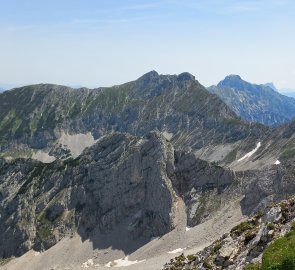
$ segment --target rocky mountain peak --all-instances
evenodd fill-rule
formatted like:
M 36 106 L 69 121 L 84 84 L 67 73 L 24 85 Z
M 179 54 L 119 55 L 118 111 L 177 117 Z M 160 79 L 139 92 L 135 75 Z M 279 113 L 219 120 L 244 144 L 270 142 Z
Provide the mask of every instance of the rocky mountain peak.
M 268 87 L 277 92 L 278 92 L 278 90 L 274 84 L 275 83 L 270 82 L 263 85 L 267 87 Z
M 234 80 L 232 79 L 238 80 L 242 80 L 241 76 L 236 74 L 231 74 L 227 76 L 226 75 L 225 80 Z
M 194 81 L 195 80 L 195 76 L 194 76 L 191 74 L 187 72 L 184 72 L 180 74 L 177 76 L 178 81 L 192 81 L 190 80 Z
M 155 70 L 153 70 L 141 76 L 138 80 L 142 81 L 147 82 L 151 81 L 159 77 L 158 71 L 157 73 Z
M 177 80 L 177 82 L 193 81 L 195 80 L 195 76 L 194 76 L 188 72 L 184 72 L 177 75 L 160 75 L 155 71 L 153 70 L 145 74 L 138 79 L 139 82 L 149 83 L 159 79 L 164 80 Z
M 236 114 L 245 120 L 252 122 L 257 122 L 271 126 L 277 126 L 291 121 L 295 114 L 295 104 L 294 100 L 279 93 L 273 83 L 261 84 L 255 84 L 245 81 L 239 75 L 229 75 L 216 86 L 209 87 L 208 90 L 212 93 L 217 94 L 228 106 L 234 110 Z
M 242 78 L 238 75 L 229 75 L 225 77 L 225 79 L 218 83 L 217 87 L 227 87 L 239 89 L 239 88 L 241 89 L 246 88 L 243 86 L 247 83 L 246 82 L 242 80 Z

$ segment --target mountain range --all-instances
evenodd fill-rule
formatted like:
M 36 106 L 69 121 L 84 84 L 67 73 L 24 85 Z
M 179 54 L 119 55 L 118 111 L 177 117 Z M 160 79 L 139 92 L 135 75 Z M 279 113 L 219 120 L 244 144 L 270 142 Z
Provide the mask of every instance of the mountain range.
M 41 149 L 52 153 L 59 152 L 54 150 L 58 145 L 63 134 L 85 134 L 90 133 L 94 140 L 112 132 L 125 132 L 138 136 L 142 136 L 153 130 L 158 130 L 168 135 L 175 144 L 196 149 L 200 149 L 205 146 L 236 142 L 249 136 L 255 138 L 259 137 L 267 128 L 254 124 L 250 124 L 242 120 L 225 104 L 217 96 L 210 94 L 190 73 L 183 73 L 179 75 L 160 75 L 153 70 L 135 81 L 118 86 L 90 90 L 85 88 L 77 89 L 55 85 L 35 85 L 19 88 L 3 93 L 0 97 L 1 106 L 0 111 L 0 133 L 1 137 L 0 142 L 2 153 L 14 155 L 15 144 L 19 145 L 17 150 L 32 155 L 32 150 Z
M 176 75 L 160 75 L 154 70 L 135 80 L 118 86 L 90 89 L 84 88 L 74 89 L 69 87 L 49 84 L 32 85 L 14 89 L 0 94 L 0 239 L 0 256 L 7 269 L 79 269 L 83 268 L 104 269 L 126 264 L 128 269 L 158 269 L 178 253 L 185 250 L 189 252 L 212 243 L 246 218 L 256 215 L 273 203 L 277 203 L 295 193 L 294 177 L 295 141 L 295 121 L 286 116 L 286 110 L 292 110 L 292 99 L 283 97 L 268 86 L 248 84 L 238 76 L 229 76 L 215 87 L 210 87 L 209 91 L 187 72 Z M 247 263 L 260 259 L 265 247 L 249 256 Z M 231 269 L 235 262 L 230 263 L 227 257 L 223 269 Z M 244 98 L 243 107 L 237 97 Z M 245 261 L 239 269 L 244 269 Z

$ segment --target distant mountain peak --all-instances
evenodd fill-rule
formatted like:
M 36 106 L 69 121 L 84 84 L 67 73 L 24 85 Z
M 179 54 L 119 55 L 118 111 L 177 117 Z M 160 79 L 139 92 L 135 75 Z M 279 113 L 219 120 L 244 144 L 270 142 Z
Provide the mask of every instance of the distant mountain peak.
M 240 88 L 244 88 L 243 85 L 248 82 L 246 82 L 238 75 L 231 74 L 231 75 L 226 76 L 224 80 L 220 81 L 217 86 L 220 87 Z
M 278 92 L 278 90 L 274 84 L 275 83 L 270 82 L 265 84 L 264 85 L 264 86 L 269 87 L 273 90 L 277 92 Z
M 235 111 L 235 113 L 245 120 L 252 122 L 256 122 L 271 126 L 277 126 L 281 124 L 288 123 L 295 115 L 295 103 L 293 99 L 284 96 L 279 93 L 273 83 L 261 84 L 253 84 L 243 80 L 239 75 L 228 75 L 225 79 L 218 83 L 217 87 L 213 86 L 208 88 L 209 91 L 217 95 L 231 108 Z
M 227 76 L 226 76 L 224 80 L 231 80 L 234 79 L 241 80 L 243 79 L 239 76 L 241 75 L 231 74 Z
M 177 79 L 180 81 L 186 81 L 195 80 L 195 76 L 194 76 L 191 74 L 187 72 L 184 72 L 180 74 L 177 76 Z
M 174 80 L 175 81 L 182 84 L 182 83 L 191 81 L 195 81 L 195 76 L 191 74 L 188 72 L 183 72 L 177 75 L 161 75 L 156 72 L 156 71 L 153 70 L 149 72 L 141 76 L 141 77 L 136 81 L 145 85 L 149 84 L 151 82 L 155 82 L 159 80 L 163 82 L 164 80 L 170 81 Z
M 140 77 L 139 80 L 146 80 L 144 81 L 148 80 L 151 80 L 159 77 L 158 71 L 157 73 L 155 70 L 151 70 L 153 71 L 148 72 Z

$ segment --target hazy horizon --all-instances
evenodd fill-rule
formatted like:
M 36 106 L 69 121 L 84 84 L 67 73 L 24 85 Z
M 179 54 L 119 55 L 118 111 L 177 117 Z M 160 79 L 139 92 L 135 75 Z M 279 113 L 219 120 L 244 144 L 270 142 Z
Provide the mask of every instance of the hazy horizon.
M 132 0 L 121 1 L 115 0 L 102 1 L 92 0 L 83 1 L 75 0 L 28 1 L 12 0 L 1 3 L 0 32 L 1 37 L 0 50 L 1 61 L 0 72 L 0 85 L 15 86 L 42 83 L 50 83 L 74 86 L 94 87 L 115 85 L 136 79 L 150 70 L 155 70 L 161 74 L 178 74 L 185 71 L 190 72 L 205 86 L 216 84 L 228 74 L 237 74 L 247 81 L 258 84 L 273 82 L 278 89 L 295 89 L 295 56 L 293 52 L 295 45 L 294 13 L 295 2 L 289 0 L 225 1 L 185 0 L 180 2 L 173 0 L 138 1 Z
M 0 84 L 0 90 L 11 90 L 11 89 L 29 85 L 31 84 L 1 84 L 1 81 Z M 82 88 L 84 87 L 88 88 L 92 88 L 107 87 L 112 86 L 119 85 L 119 83 L 114 83 L 116 84 L 108 85 L 98 85 L 93 87 L 89 87 L 84 85 L 79 85 L 63 84 L 59 84 L 61 85 L 70 87 L 75 88 Z M 286 93 L 290 92 L 295 93 L 295 88 L 284 88 L 280 89 L 274 84 L 274 85 L 280 93 Z M 194 79 L 198 80 L 203 86 L 207 87 L 211 86 L 216 85 L 225 78 L 225 77 L 221 79 L 213 84 L 209 85 L 205 85 L 197 78 Z M 242 77 L 241 76 L 242 80 L 249 82 L 253 84 L 259 84 L 261 83 L 252 82 Z M 53 82 L 41 82 L 39 83 L 35 83 L 38 84 L 57 84 Z M 160 75 L 179 75 L 177 74 L 164 74 L 160 73 L 157 71 L 159 74 Z M 141 74 L 141 76 L 151 71 L 155 71 L 153 70 L 151 70 Z M 131 80 L 130 81 L 133 81 L 139 78 L 140 76 Z M 225 76 L 232 75 L 240 75 L 238 74 L 229 74 Z M 270 83 L 274 83 L 273 82 L 266 82 L 262 84 Z M 129 82 L 129 81 L 125 81 L 127 82 L 122 82 L 124 83 Z M 183 72 L 187 72 L 189 71 L 185 71 Z M 193 75 L 195 74 L 190 73 Z

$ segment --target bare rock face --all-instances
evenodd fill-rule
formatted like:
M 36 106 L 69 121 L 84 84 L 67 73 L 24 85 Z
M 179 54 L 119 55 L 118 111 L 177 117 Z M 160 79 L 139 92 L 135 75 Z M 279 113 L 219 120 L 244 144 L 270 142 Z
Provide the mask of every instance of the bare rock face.
M 211 164 L 196 157 L 196 155 L 190 152 L 184 152 L 176 151 L 175 158 L 175 173 L 176 177 L 172 178 L 175 187 L 178 192 L 183 197 L 187 207 L 188 217 L 188 225 L 193 226 L 203 221 L 205 217 L 210 217 L 210 214 L 214 214 L 222 204 L 221 199 L 224 196 L 219 196 L 227 188 L 232 185 L 235 179 L 234 173 L 215 164 Z M 232 199 L 234 199 L 234 194 L 232 194 Z
M 216 260 L 216 264 L 219 265 L 224 266 L 228 266 L 232 264 L 234 259 L 238 253 L 239 249 L 237 245 L 237 242 L 233 240 L 231 236 L 229 234 L 229 236 L 221 241 L 221 247 L 219 251 L 217 253 Z
M 266 167 L 264 170 L 258 170 L 239 172 L 235 174 L 237 178 L 241 179 L 242 186 L 244 197 L 241 202 L 241 206 L 244 214 L 249 215 L 253 214 L 265 209 L 269 205 L 274 202 L 278 202 L 287 198 L 295 193 L 295 189 L 293 168 L 294 164 L 292 159 L 288 160 L 285 160 L 283 165 L 278 166 L 274 165 Z M 275 217 L 268 217 L 276 219 L 279 213 L 273 213 Z
M 103 138 L 95 145 L 87 150 L 77 159 L 63 162 L 57 161 L 50 164 L 43 164 L 32 161 L 28 162 L 21 160 L 6 162 L 2 160 L 0 184 L 1 204 L 0 212 L 1 216 L 0 231 L 1 236 L 0 257 L 6 257 L 14 255 L 20 255 L 30 249 L 40 250 L 49 248 L 64 236 L 77 230 L 83 236 L 91 239 L 91 235 L 94 230 L 105 232 L 112 230 L 117 224 L 126 219 L 131 220 L 127 229 L 131 239 L 143 236 L 150 237 L 163 234 L 172 229 L 172 209 L 175 196 L 171 182 L 166 172 L 166 167 L 173 154 L 173 150 L 165 139 L 158 133 L 150 133 L 143 139 L 123 134 L 114 134 Z
M 281 219 L 282 215 L 281 211 L 281 207 L 275 207 L 271 208 L 269 212 L 266 214 L 265 218 L 265 222 L 269 222 L 276 223 Z

